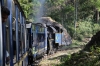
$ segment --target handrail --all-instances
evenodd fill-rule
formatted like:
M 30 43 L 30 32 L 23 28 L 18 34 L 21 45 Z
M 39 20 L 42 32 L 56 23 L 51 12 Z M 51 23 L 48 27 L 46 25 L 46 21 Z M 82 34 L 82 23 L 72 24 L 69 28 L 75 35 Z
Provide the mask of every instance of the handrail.
M 3 37 L 2 32 L 2 25 L 1 12 L 1 2 L 0 5 L 0 32 L 1 30 L 0 35 L 0 65 L 3 66 L 3 42 L 2 35 Z

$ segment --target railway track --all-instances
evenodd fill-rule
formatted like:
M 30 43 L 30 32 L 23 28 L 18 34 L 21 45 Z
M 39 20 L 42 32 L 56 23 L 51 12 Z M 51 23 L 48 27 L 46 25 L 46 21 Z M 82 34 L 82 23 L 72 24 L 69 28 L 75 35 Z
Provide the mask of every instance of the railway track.
M 52 53 L 54 54 L 48 55 L 46 54 L 42 57 L 38 59 L 34 62 L 33 63 L 31 66 L 42 66 L 40 65 L 41 61 L 46 60 L 51 57 L 55 54 L 57 53 Z

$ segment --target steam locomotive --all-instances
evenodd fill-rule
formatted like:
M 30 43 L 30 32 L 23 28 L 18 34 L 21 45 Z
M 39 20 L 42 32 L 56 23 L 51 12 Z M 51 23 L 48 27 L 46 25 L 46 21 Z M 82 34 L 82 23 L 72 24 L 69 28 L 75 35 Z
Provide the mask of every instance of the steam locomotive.
M 59 48 L 61 46 L 63 46 L 71 44 L 71 37 L 68 35 L 67 39 L 64 38 L 66 38 L 64 33 L 64 29 L 60 27 L 59 27 L 57 23 L 54 24 L 54 22 L 51 26 L 51 24 L 47 24 L 42 22 L 32 23 L 33 22 L 28 22 L 27 23 L 26 18 L 22 9 L 18 1 L 19 0 L 1 0 L 0 3 L 0 32 L 1 30 L 0 37 L 0 66 L 23 66 L 32 65 L 35 60 L 45 55 L 45 54 L 49 55 L 56 52 Z M 10 16 L 8 18 L 7 22 L 3 24 L 2 23 L 1 6 L 7 6 L 9 8 L 10 12 Z M 10 57 L 9 63 L 6 63 L 6 52 L 10 53 L 9 54 L 9 59 Z
M 30 62 L 31 61 L 35 62 L 34 61 L 43 56 L 46 54 L 49 55 L 54 53 L 57 52 L 58 48 L 59 50 L 61 46 L 66 46 L 70 44 L 71 44 L 71 38 L 69 38 L 71 37 L 67 38 L 67 43 L 65 38 L 65 37 L 63 33 L 63 29 L 62 29 L 56 25 L 52 26 L 54 25 L 50 25 L 43 23 L 37 22 L 39 23 L 31 23 L 27 22 L 30 24 L 26 24 L 26 28 L 28 29 L 28 34 L 31 36 L 29 38 L 30 42 L 29 40 L 30 44 L 29 42 L 29 47 L 31 50 L 30 49 L 31 53 L 30 55 L 32 55 L 31 59 L 33 59 L 28 61 Z M 64 38 L 65 40 L 63 40 Z M 31 62 L 30 64 L 32 64 Z

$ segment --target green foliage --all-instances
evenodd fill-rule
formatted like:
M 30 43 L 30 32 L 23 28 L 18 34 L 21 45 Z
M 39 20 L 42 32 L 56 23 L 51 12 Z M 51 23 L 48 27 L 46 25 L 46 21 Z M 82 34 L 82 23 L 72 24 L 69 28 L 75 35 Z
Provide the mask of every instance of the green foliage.
M 52 6 L 56 6 L 63 5 L 65 4 L 61 4 L 65 2 L 65 0 L 46 0 L 47 3 Z M 51 5 L 51 4 L 52 4 L 53 5 Z
M 77 31 L 76 36 L 82 35 L 88 37 L 89 34 L 92 34 L 92 26 L 91 28 L 92 24 L 91 23 L 93 22 L 79 22 L 79 26 L 76 31 L 76 33 Z
M 80 51 L 80 52 L 72 54 L 73 55 L 66 56 L 66 60 L 63 61 L 66 61 L 58 66 L 66 66 L 64 65 L 71 66 L 99 66 L 100 64 L 99 55 L 100 57 L 100 47 L 96 47 L 94 48 L 93 46 L 91 52 Z M 64 58 L 65 60 L 65 57 Z
M 68 1 L 65 1 L 65 0 L 58 0 L 56 1 L 56 0 L 46 0 L 46 4 L 47 6 L 44 8 L 48 10 L 46 11 L 47 13 L 46 13 L 46 16 L 49 16 L 55 20 L 56 20 L 56 21 L 61 23 L 63 21 L 63 22 L 66 21 L 67 19 L 69 20 L 72 19 L 71 21 L 73 20 L 73 13 L 74 13 L 74 8 L 71 3 L 70 4 L 67 3 Z M 68 17 L 69 15 L 70 17 Z M 69 4 L 67 5 L 67 4 Z M 68 17 L 68 18 L 67 17 Z
M 84 21 L 82 22 L 78 22 L 78 27 L 76 29 L 76 35 L 77 39 L 82 40 L 82 37 L 84 39 L 85 38 L 92 37 L 92 35 L 93 35 L 98 31 L 100 30 L 100 25 L 92 22 Z
M 100 0 L 92 0 L 92 3 L 94 3 L 95 8 L 100 11 Z
M 20 4 L 22 7 L 27 19 L 29 19 L 29 15 L 32 14 L 33 10 L 32 9 L 33 5 L 32 1 L 28 0 L 30 1 L 26 0 L 18 0 Z
M 93 30 L 93 34 L 94 34 L 98 31 L 100 30 L 100 24 L 95 24 L 97 23 L 93 24 L 92 28 Z
M 39 4 L 40 5 L 38 0 L 18 0 L 20 4 L 22 7 L 27 19 L 28 20 L 33 22 L 38 9 Z

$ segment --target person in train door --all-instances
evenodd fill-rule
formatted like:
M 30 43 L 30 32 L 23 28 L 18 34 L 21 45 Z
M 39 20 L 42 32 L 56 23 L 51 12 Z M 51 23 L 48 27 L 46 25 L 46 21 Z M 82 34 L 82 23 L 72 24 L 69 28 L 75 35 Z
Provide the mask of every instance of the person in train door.
M 1 12 L 2 20 L 2 24 L 6 22 L 7 19 L 10 14 L 10 12 L 8 8 L 4 6 L 1 6 Z M 8 64 L 10 60 L 9 54 L 7 50 L 6 52 L 6 64 Z

